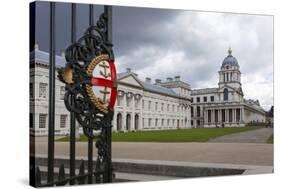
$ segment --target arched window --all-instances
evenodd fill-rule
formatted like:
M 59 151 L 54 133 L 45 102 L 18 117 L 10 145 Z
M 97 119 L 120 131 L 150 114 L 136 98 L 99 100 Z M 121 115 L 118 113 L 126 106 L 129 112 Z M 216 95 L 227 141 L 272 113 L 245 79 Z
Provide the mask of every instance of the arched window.
M 117 131 L 120 131 L 122 128 L 122 115 L 123 114 L 119 113 L 117 115 Z
M 129 131 L 132 129 L 130 128 L 131 126 L 131 115 L 129 114 L 127 114 L 126 119 L 126 130 Z
M 228 101 L 228 89 L 226 87 L 224 90 L 224 101 Z

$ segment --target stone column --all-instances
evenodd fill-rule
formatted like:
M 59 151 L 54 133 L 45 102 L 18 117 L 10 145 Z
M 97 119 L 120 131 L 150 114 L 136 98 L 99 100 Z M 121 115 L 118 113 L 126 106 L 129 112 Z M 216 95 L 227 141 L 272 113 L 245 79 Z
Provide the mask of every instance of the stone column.
M 208 110 L 204 110 L 204 123 L 207 123 L 205 124 L 209 123 L 208 120 Z
M 143 130 L 143 115 L 142 100 L 144 99 L 140 98 L 139 100 L 140 104 L 139 103 L 140 108 L 139 121 L 139 130 Z
M 234 114 L 233 115 L 234 120 L 233 118 L 235 124 L 236 122 L 237 124 L 236 117 L 236 108 L 234 108 L 233 111 Z
M 136 94 L 132 94 L 132 106 L 131 121 L 131 130 L 135 130 L 135 96 L 134 95 Z
M 122 131 L 126 131 L 126 113 L 124 110 L 122 113 L 122 118 L 121 129 Z
M 241 110 L 241 121 L 244 122 L 244 107 L 242 107 Z
M 229 121 L 229 109 L 225 109 L 225 120 L 227 121 L 224 121 L 228 123 Z
M 232 109 L 232 123 L 235 123 L 235 109 Z
M 211 121 L 213 124 L 215 121 L 215 110 L 213 110 L 215 109 L 211 110 L 211 116 L 212 114 Z

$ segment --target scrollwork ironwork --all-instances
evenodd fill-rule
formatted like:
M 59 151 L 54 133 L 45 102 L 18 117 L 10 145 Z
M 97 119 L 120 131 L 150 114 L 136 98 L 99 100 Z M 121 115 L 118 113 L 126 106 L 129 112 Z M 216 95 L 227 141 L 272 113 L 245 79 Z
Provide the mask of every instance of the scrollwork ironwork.
M 84 134 L 88 137 L 96 140 L 96 145 L 98 152 L 96 170 L 97 175 L 104 171 L 105 164 L 111 161 L 108 144 L 108 140 L 106 140 L 108 128 L 112 128 L 111 121 L 112 121 L 114 112 L 113 107 L 115 101 L 115 97 L 111 98 L 114 102 L 105 108 L 98 105 L 98 98 L 94 98 L 94 93 L 91 89 L 92 84 L 92 73 L 94 66 L 99 63 L 94 61 L 95 65 L 92 64 L 95 59 L 100 56 L 106 57 L 110 63 L 114 63 L 114 56 L 111 42 L 107 40 L 106 33 L 108 29 L 106 24 L 107 20 L 106 14 L 102 13 L 99 18 L 96 24 L 88 28 L 82 37 L 65 49 L 65 58 L 67 62 L 65 68 L 58 69 L 58 77 L 65 85 L 66 90 L 64 98 L 65 105 L 68 110 L 75 113 L 75 118 L 83 128 Z M 116 81 L 112 81 L 111 93 L 115 92 L 116 96 L 116 87 L 117 89 Z M 116 80 L 115 76 L 112 80 Z M 107 73 L 106 78 L 109 76 Z M 103 57 L 102 61 L 104 61 Z M 112 71 L 111 66 L 110 69 Z M 105 87 L 105 91 L 107 92 Z

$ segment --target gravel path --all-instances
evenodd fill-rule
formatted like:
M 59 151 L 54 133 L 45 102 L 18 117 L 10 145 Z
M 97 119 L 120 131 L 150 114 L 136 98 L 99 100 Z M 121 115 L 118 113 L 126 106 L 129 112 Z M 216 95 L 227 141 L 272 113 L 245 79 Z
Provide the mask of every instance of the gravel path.
M 266 143 L 267 139 L 272 135 L 273 131 L 273 129 L 271 128 L 261 128 L 263 129 L 259 129 L 251 131 L 246 131 L 244 132 L 231 134 L 209 140 L 209 142 L 213 142 L 228 143 Z
M 273 166 L 273 144 L 249 143 L 174 143 L 159 143 L 137 142 L 112 142 L 112 158 L 129 159 L 152 160 L 175 161 L 183 161 L 207 163 L 243 164 L 250 165 L 260 165 Z M 69 153 L 69 142 L 56 142 L 55 147 L 55 156 L 67 156 Z M 46 156 L 47 152 L 47 140 L 43 138 L 38 137 L 36 141 L 36 154 Z M 76 142 L 76 155 L 87 157 L 87 142 Z M 94 159 L 96 156 L 96 150 L 94 147 Z

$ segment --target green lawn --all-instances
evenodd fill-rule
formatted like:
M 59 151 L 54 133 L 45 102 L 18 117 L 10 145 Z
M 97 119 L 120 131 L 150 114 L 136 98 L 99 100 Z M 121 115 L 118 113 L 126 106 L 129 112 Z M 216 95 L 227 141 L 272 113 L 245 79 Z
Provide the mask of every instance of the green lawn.
M 112 133 L 112 141 L 116 141 L 137 142 L 205 142 L 212 138 L 218 137 L 221 136 L 228 134 L 235 133 L 252 130 L 260 128 L 261 127 L 244 127 L 240 128 L 198 128 L 194 129 L 174 130 L 160 130 L 150 131 L 132 132 L 120 133 L 122 132 L 115 133 L 117 132 Z M 82 134 L 79 141 L 87 141 L 87 138 L 83 135 Z M 67 137 L 65 137 L 58 140 L 59 141 L 67 141 L 70 139 Z
M 273 139 L 274 141 L 273 133 L 267 140 L 268 145 L 269 144 L 273 144 Z

